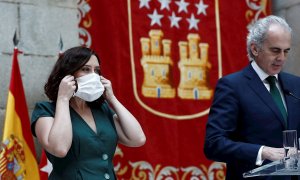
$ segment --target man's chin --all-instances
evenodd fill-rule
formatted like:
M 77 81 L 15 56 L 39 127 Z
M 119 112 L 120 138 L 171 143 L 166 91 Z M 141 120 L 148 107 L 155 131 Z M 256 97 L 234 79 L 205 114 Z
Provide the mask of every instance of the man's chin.
M 271 71 L 271 73 L 272 75 L 280 73 L 281 69 L 282 71 L 282 66 L 277 66 L 279 67 L 273 67 Z

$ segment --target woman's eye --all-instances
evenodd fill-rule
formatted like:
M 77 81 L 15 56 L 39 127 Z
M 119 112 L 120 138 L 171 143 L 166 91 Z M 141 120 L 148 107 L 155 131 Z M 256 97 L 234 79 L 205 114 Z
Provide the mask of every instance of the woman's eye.
M 89 72 L 89 68 L 82 68 L 82 71 L 87 72 Z

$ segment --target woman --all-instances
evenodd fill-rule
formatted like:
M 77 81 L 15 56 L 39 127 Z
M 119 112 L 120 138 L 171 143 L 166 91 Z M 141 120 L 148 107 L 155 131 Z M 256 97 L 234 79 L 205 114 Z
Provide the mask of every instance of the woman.
M 41 102 L 37 103 L 32 114 L 32 122 L 31 126 L 33 135 L 36 136 L 42 146 L 47 151 L 47 156 L 54 167 L 49 179 L 116 179 L 113 168 L 112 160 L 118 142 L 126 146 L 135 147 L 142 146 L 145 142 L 146 138 L 140 125 L 136 119 L 118 100 L 113 93 L 111 82 L 101 75 L 99 58 L 95 52 L 88 48 L 84 47 L 75 47 L 68 50 L 59 57 L 53 69 L 45 86 L 45 92 L 51 102 Z

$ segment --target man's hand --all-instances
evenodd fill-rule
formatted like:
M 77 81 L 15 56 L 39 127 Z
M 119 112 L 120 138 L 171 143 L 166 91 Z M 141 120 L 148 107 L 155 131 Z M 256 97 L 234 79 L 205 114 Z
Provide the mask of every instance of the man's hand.
M 263 146 L 262 153 L 262 159 L 265 160 L 267 159 L 268 160 L 274 161 L 279 160 L 284 158 L 284 149 L 282 148 L 274 148 L 265 146 L 264 148 Z

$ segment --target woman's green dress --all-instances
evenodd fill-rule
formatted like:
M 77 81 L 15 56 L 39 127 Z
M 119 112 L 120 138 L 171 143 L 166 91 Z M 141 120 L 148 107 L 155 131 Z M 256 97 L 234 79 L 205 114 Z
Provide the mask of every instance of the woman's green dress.
M 116 179 L 113 168 L 114 168 L 112 161 L 117 144 L 117 135 L 113 119 L 114 112 L 109 108 L 108 104 L 105 101 L 100 108 L 91 108 L 92 113 L 96 124 L 97 133 L 96 134 L 74 109 L 70 107 L 70 111 L 73 133 L 73 138 L 70 150 L 64 158 L 60 158 L 52 155 L 46 152 L 48 158 L 53 166 L 53 170 L 49 178 L 51 180 L 53 179 L 58 180 L 62 179 L 65 180 L 73 180 L 82 179 L 87 180 L 112 179 Z M 31 117 L 31 129 L 34 136 L 35 136 L 35 124 L 39 117 L 54 117 L 56 104 L 53 102 L 38 102 L 36 105 Z

